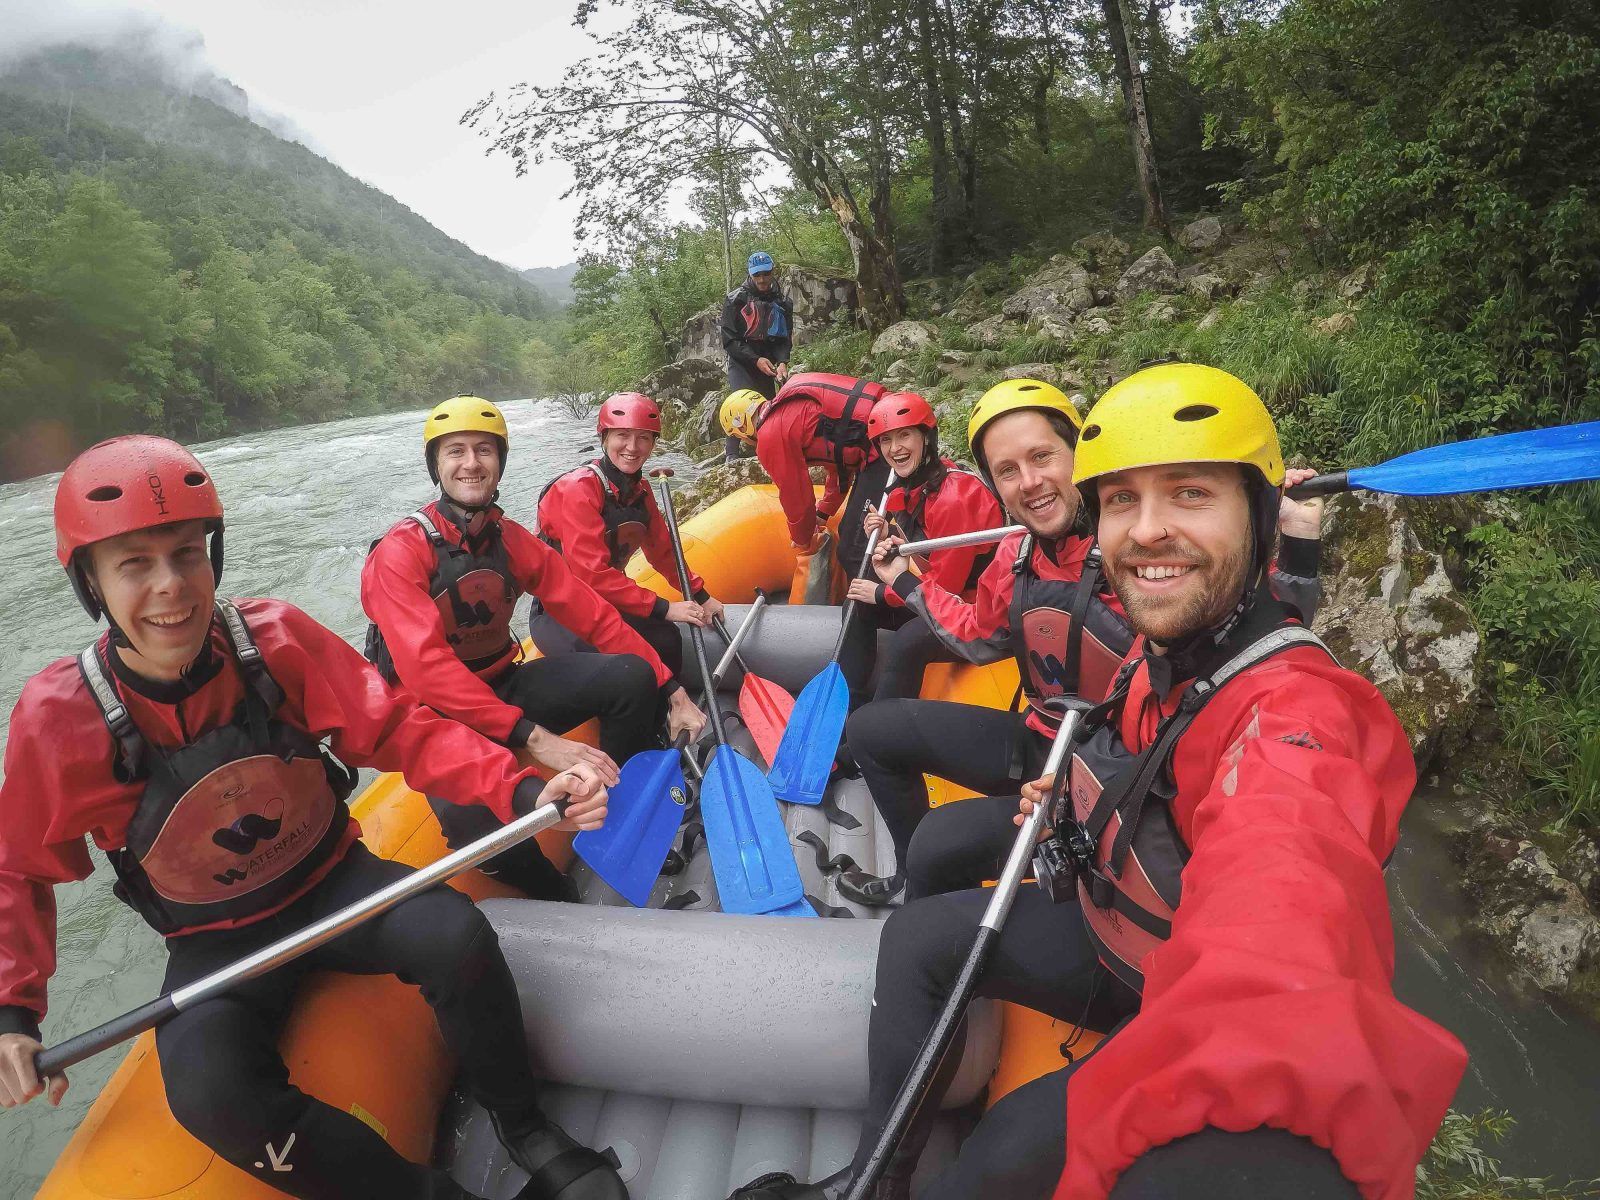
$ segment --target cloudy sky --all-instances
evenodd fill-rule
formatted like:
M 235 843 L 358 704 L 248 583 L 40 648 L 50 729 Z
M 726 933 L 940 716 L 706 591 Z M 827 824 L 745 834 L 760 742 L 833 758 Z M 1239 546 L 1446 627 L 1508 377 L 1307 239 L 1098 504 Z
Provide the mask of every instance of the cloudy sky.
M 587 50 L 587 37 L 571 27 L 573 0 L 0 0 L 0 53 L 73 32 L 112 40 L 130 8 L 202 34 L 211 66 L 246 90 L 254 102 L 282 115 L 307 132 L 309 145 L 351 173 L 392 195 L 474 249 L 520 268 L 564 264 L 577 256 L 572 233 L 573 203 L 559 200 L 570 179 L 561 164 L 537 167 L 518 180 L 506 156 L 485 157 L 485 142 L 456 119 L 482 95 L 520 81 L 550 82 Z

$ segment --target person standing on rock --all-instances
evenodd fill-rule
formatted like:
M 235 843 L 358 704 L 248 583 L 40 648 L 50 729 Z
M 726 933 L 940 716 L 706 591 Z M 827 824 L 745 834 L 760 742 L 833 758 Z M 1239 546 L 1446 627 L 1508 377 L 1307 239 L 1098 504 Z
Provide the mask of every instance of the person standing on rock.
M 619 763 L 656 743 L 659 713 L 665 702 L 670 730 L 697 730 L 704 719 L 653 648 L 571 569 L 560 554 L 501 511 L 496 501 L 509 447 L 505 418 L 496 406 L 481 397 L 457 396 L 440 403 L 425 420 L 424 455 L 429 475 L 441 490 L 438 498 L 400 521 L 374 543 L 361 573 L 361 603 L 370 620 L 366 654 L 390 680 L 403 685 L 421 702 L 553 771 L 587 762 L 609 787 L 618 777 Z M 543 612 L 604 653 L 522 661 L 522 645 L 510 632 L 514 607 L 521 594 L 532 595 Z M 572 885 L 530 840 L 489 861 L 486 871 L 537 899 L 575 899 Z M 463 806 L 428 797 L 452 850 L 480 838 L 500 825 L 499 815 L 482 805 Z M 561 736 L 594 717 L 600 719 L 599 749 Z
M 750 1200 L 833 1200 L 862 1167 L 921 1043 L 952 989 L 992 894 L 978 884 L 994 877 L 1034 805 L 1052 805 L 1036 868 L 1042 887 L 1018 891 L 976 993 L 1027 1005 L 1072 1025 L 1112 1030 L 1092 1053 L 1007 1094 L 985 1113 L 950 1164 L 918 1189 L 922 1200 L 1004 1196 L 1009 1200 L 1300 1197 L 1327 1200 L 1411 1197 L 1418 1165 L 1441 1123 L 1468 1060 L 1459 1039 L 1398 1001 L 1393 992 L 1394 936 L 1383 874 L 1417 776 L 1406 732 L 1378 689 L 1339 663 L 1270 589 L 1271 557 L 1286 476 L 1275 428 L 1262 402 L 1240 380 L 1214 369 L 1178 363 L 1140 371 L 1108 390 L 1084 420 L 1072 476 L 1094 525 L 1106 572 L 1137 639 L 1105 700 L 1077 731 L 1064 795 L 1043 777 L 1013 793 L 943 805 L 922 826 L 948 825 L 947 891 L 911 902 L 888 919 L 879 946 L 869 1030 L 869 1100 L 856 1161 L 834 1180 L 747 1187 Z M 904 1200 L 930 1126 L 918 1120 L 894 1152 L 874 1200 Z M 921 1111 L 937 1111 L 937 1083 Z
M 777 286 L 773 259 L 766 251 L 757 251 L 748 257 L 746 282 L 726 295 L 719 323 L 722 345 L 727 358 L 727 385 L 729 392 L 751 389 L 770 400 L 788 375 L 793 332 L 793 307 Z
M 0 797 L 0 1109 L 25 1103 L 42 1093 L 58 1105 L 69 1084 L 64 1074 L 40 1080 L 35 1061 L 57 950 L 55 887 L 90 876 L 89 837 L 105 853 L 117 878 L 115 893 L 166 939 L 163 994 L 182 988 L 404 879 L 412 870 L 367 851 L 346 805 L 359 766 L 404 772 L 407 782 L 509 819 L 565 797 L 565 828 L 600 828 L 608 794 L 592 764 L 578 762 L 543 783 L 506 749 L 390 688 L 346 642 L 292 605 L 273 599 L 222 600 L 224 509 L 211 475 L 193 453 L 164 438 L 125 435 L 84 450 L 63 472 L 54 502 L 57 555 L 82 606 L 110 628 L 78 655 L 57 660 L 27 682 L 11 716 Z M 519 1196 L 532 1200 L 626 1200 L 626 1188 L 607 1159 L 577 1144 L 539 1110 L 515 985 L 490 924 L 461 892 L 440 885 L 415 895 L 284 966 L 170 1017 L 154 1036 L 166 1101 L 179 1125 L 240 1171 L 291 1196 L 359 1200 L 470 1200 L 448 1174 L 405 1160 L 362 1120 L 293 1086 L 277 1040 L 301 980 L 315 970 L 397 975 L 421 990 L 475 1100 L 485 1106 L 512 1158 L 535 1178 Z
M 1002 381 L 982 396 L 969 419 L 969 443 L 981 474 L 993 483 L 1004 506 L 1028 531 L 1002 541 L 969 600 L 932 575 L 915 576 L 892 550 L 902 538 L 893 535 L 880 545 L 875 566 L 881 584 L 893 590 L 955 656 L 979 664 L 1015 658 L 1026 704 L 1022 713 L 944 701 L 888 698 L 865 705 L 849 717 L 845 738 L 894 843 L 899 873 L 883 879 L 852 869 L 839 875 L 839 889 L 859 904 L 888 905 L 906 888 L 908 863 L 939 863 L 947 848 L 925 843 L 934 833 L 921 831 L 930 806 L 924 771 L 985 795 L 1003 794 L 1042 768 L 1060 719 L 1049 700 L 1065 694 L 1099 702 L 1135 637 L 1106 573 L 1070 477 L 1083 418 L 1068 397 L 1048 382 L 1022 379 Z M 1278 523 L 1282 549 L 1269 574 L 1272 586 L 1310 621 L 1320 597 L 1318 574 L 1321 502 L 1283 499 Z M 907 895 L 927 894 L 934 882 L 913 877 Z M 1296 483 L 1315 472 L 1302 470 L 1290 474 Z
M 642 393 L 613 394 L 601 404 L 596 422 L 602 456 L 553 480 L 540 495 L 537 506 L 539 536 L 564 559 L 573 572 L 619 612 L 623 621 L 649 643 L 675 678 L 682 678 L 684 655 L 679 624 L 707 626 L 722 614 L 723 605 L 706 591 L 703 580 L 691 572 L 692 595 L 672 603 L 630 579 L 624 570 L 636 549 L 668 580 L 677 580 L 676 561 L 670 533 L 643 472 L 663 427 L 659 405 Z M 594 649 L 536 604 L 529 635 L 543 653 L 550 656 Z
M 842 508 L 838 562 L 848 578 L 859 568 L 866 544 L 862 523 L 868 503 L 881 495 L 890 473 L 887 462 L 876 454 L 867 435 L 867 422 L 873 406 L 886 392 L 881 384 L 860 378 L 816 372 L 793 374 L 770 400 L 750 390 L 731 394 L 721 406 L 720 417 L 725 433 L 755 447 L 758 460 L 776 486 L 793 548 L 798 552 L 803 573 L 808 562 L 829 565 L 822 552 L 828 540 L 825 523 Z M 825 475 L 824 494 L 818 500 L 809 474 L 812 466 L 821 466 Z M 825 594 L 815 602 L 829 602 Z
M 999 501 L 980 477 L 939 454 L 938 419 L 925 398 L 912 392 L 888 393 L 874 405 L 868 421 L 868 436 L 891 470 L 889 500 L 884 514 L 868 506 L 862 529 L 869 538 L 875 530 L 891 531 L 911 541 L 997 527 L 1003 523 Z M 924 672 L 930 662 L 958 660 L 921 617 L 907 607 L 899 593 L 875 578 L 860 578 L 851 581 L 846 598 L 861 605 L 841 649 L 840 666 L 850 690 L 853 709 L 868 701 L 919 696 Z M 975 584 L 993 557 L 994 547 L 972 546 L 939 551 L 918 563 L 919 577 L 969 601 L 975 597 Z M 884 655 L 876 654 L 878 630 L 895 631 Z M 871 697 L 863 694 L 876 659 L 880 677 Z

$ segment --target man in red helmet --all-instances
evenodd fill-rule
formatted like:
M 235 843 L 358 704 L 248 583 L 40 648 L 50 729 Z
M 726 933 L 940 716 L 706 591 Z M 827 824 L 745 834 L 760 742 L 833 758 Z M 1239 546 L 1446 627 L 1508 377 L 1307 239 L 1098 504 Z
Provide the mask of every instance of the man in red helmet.
M 937 418 L 930 404 L 919 394 L 903 392 L 884 395 L 874 406 L 868 420 L 868 436 L 891 471 L 885 515 L 869 507 L 862 526 L 864 534 L 889 529 L 911 541 L 997 527 L 1003 523 L 999 501 L 981 478 L 939 454 Z M 862 605 L 840 652 L 840 665 L 851 690 L 852 710 L 868 700 L 918 697 L 925 668 L 934 661 L 957 661 L 956 655 L 941 643 L 929 625 L 906 605 L 900 594 L 877 580 L 862 578 L 851 581 L 846 597 Z M 938 551 L 918 563 L 919 577 L 955 595 L 971 599 L 977 580 L 994 555 L 993 547 L 973 546 Z M 876 656 L 877 632 L 881 629 L 896 631 L 881 659 L 877 686 L 870 696 L 864 693 Z
M 165 439 L 133 435 L 104 442 L 81 454 L 63 473 L 54 505 L 58 553 L 79 600 L 111 628 L 78 656 L 58 660 L 27 682 L 11 718 L 0 797 L 0 1106 L 9 1108 L 44 1092 L 57 1104 L 68 1086 L 64 1075 L 41 1081 L 33 1066 L 55 953 L 54 886 L 86 877 L 93 867 L 84 838 L 91 835 L 118 874 L 117 894 L 168 940 L 164 990 L 182 987 L 405 876 L 409 869 L 366 851 L 344 804 L 356 777 L 341 761 L 404 773 L 411 784 L 512 817 L 540 801 L 566 798 L 568 827 L 597 828 L 605 816 L 606 791 L 594 767 L 580 762 L 543 784 L 506 749 L 390 690 L 360 654 L 295 607 L 269 598 L 228 602 L 215 596 L 223 559 L 223 509 L 210 475 L 193 454 Z M 491 928 L 463 894 L 435 887 L 277 970 L 178 1014 L 158 1029 L 156 1042 L 169 1105 L 183 1127 L 238 1168 L 296 1197 L 459 1198 L 470 1196 L 443 1174 L 406 1161 L 361 1121 L 294 1088 L 277 1049 L 277 1035 L 300 978 L 313 969 L 396 974 L 421 988 L 477 1099 L 489 1109 L 509 1150 L 539 1181 L 522 1194 L 532 1200 L 572 1180 L 561 1200 L 622 1200 L 627 1191 L 605 1158 L 577 1145 L 538 1111 L 515 988 Z
M 647 396 L 633 392 L 616 394 L 603 401 L 596 421 L 602 456 L 553 480 L 541 493 L 537 507 L 539 536 L 561 555 L 573 572 L 620 613 L 623 621 L 650 644 L 676 679 L 683 674 L 683 643 L 678 624 L 706 626 L 722 615 L 723 605 L 707 592 L 702 579 L 691 572 L 692 595 L 673 603 L 628 578 L 625 569 L 635 550 L 642 550 L 647 560 L 669 581 L 677 580 L 676 558 L 668 528 L 643 473 L 661 432 L 660 407 Z M 536 605 L 530 625 L 531 639 L 546 656 L 595 649 Z
M 558 553 L 520 524 L 506 518 L 496 503 L 509 437 L 500 409 L 481 397 L 457 396 L 438 405 L 425 422 L 424 457 L 441 496 L 395 525 L 374 544 L 362 571 L 360 600 L 370 619 L 368 655 L 423 703 L 555 771 L 583 761 L 594 767 L 608 787 L 616 782 L 619 764 L 655 743 L 663 705 L 672 731 L 700 729 L 703 717 L 648 643 L 575 573 Z M 605 653 L 521 661 L 522 647 L 510 631 L 515 600 L 526 592 L 544 613 Z M 576 899 L 574 888 L 531 841 L 489 861 L 485 870 L 536 899 Z M 500 816 L 484 805 L 459 805 L 429 797 L 451 849 L 478 839 L 498 826 Z M 598 749 L 561 736 L 596 716 L 601 726 Z

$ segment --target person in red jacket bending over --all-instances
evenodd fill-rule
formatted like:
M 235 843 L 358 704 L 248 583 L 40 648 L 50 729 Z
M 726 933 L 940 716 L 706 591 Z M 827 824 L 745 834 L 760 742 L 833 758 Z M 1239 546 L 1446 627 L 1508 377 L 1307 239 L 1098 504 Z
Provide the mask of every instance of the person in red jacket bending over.
M 507 425 L 498 407 L 476 396 L 456 396 L 432 409 L 424 429 L 424 460 L 441 496 L 395 525 L 373 545 L 361 574 L 361 603 L 371 621 L 366 652 L 384 673 L 429 706 L 553 771 L 588 762 L 608 786 L 617 782 L 619 763 L 655 743 L 663 702 L 673 731 L 698 732 L 705 720 L 653 649 L 549 547 L 523 526 L 506 518 L 495 502 L 509 447 Z M 522 662 L 522 647 L 510 630 L 516 599 L 530 593 L 545 612 L 606 653 Z M 536 899 L 576 899 L 571 884 L 530 840 L 489 861 L 485 870 Z M 500 816 L 484 805 L 464 806 L 428 797 L 451 849 L 476 840 L 497 826 Z M 560 736 L 595 716 L 600 722 L 599 749 Z
M 640 393 L 618 393 L 601 404 L 597 420 L 602 456 L 555 479 L 541 493 L 537 507 L 539 537 L 560 554 L 574 573 L 620 613 L 623 621 L 650 644 L 675 679 L 683 674 L 683 641 L 676 627 L 680 624 L 705 626 L 721 615 L 723 606 L 706 591 L 702 580 L 691 572 L 692 595 L 673 603 L 629 579 L 624 569 L 635 550 L 643 550 L 647 560 L 676 587 L 677 569 L 670 533 L 643 472 L 663 426 L 657 403 Z M 546 656 L 595 649 L 537 607 L 530 625 L 530 637 Z
M 890 528 L 909 541 L 998 527 L 1002 522 L 1000 504 L 981 478 L 939 454 L 937 417 L 925 398 L 914 393 L 890 393 L 875 403 L 868 421 L 868 436 L 891 471 L 886 514 L 869 505 L 862 525 L 865 535 Z M 852 709 L 869 700 L 919 696 L 925 669 L 932 662 L 958 660 L 925 622 L 906 606 L 899 594 L 873 578 L 852 579 L 846 596 L 860 605 L 838 660 L 851 691 Z M 995 553 L 992 545 L 939 550 L 919 564 L 922 577 L 970 600 L 977 580 Z M 881 628 L 896 631 L 879 665 L 879 680 L 870 697 L 864 693 L 876 656 L 877 633 Z
M 874 454 L 866 430 L 872 406 L 886 391 L 879 383 L 842 375 L 807 372 L 790 376 L 770 401 L 751 389 L 732 393 L 724 402 L 719 416 L 726 433 L 756 447 L 757 458 L 777 488 L 792 546 L 803 555 L 815 555 L 825 546 L 825 522 L 843 507 L 837 561 L 848 576 L 858 571 L 866 543 L 861 523 L 867 504 L 881 495 L 890 473 L 886 462 Z M 825 479 L 823 496 L 817 499 L 810 477 L 811 466 L 822 466 Z
M 165 439 L 129 435 L 81 453 L 63 473 L 54 502 L 58 555 L 84 608 L 111 627 L 78 656 L 57 660 L 27 682 L 11 717 L 0 796 L 0 1107 L 10 1108 L 44 1092 L 57 1104 L 68 1087 L 65 1075 L 40 1080 L 34 1062 L 57 947 L 53 887 L 91 874 L 87 835 L 105 852 L 118 878 L 116 893 L 167 939 L 166 991 L 185 986 L 406 876 L 410 869 L 368 852 L 345 805 L 356 775 L 341 762 L 403 772 L 410 783 L 512 819 L 543 801 L 567 799 L 566 827 L 597 828 L 604 819 L 607 793 L 593 765 L 578 762 L 543 784 L 506 749 L 391 690 L 360 654 L 294 606 L 272 599 L 226 601 L 215 595 L 223 563 L 223 506 L 208 471 L 187 449 Z M 606 1158 L 578 1145 L 539 1112 L 515 987 L 491 927 L 463 893 L 436 886 L 283 967 L 179 1013 L 157 1029 L 156 1043 L 168 1105 L 181 1125 L 237 1168 L 295 1197 L 456 1200 L 470 1196 L 445 1174 L 406 1161 L 364 1122 L 293 1087 L 276 1044 L 299 980 L 314 969 L 393 974 L 418 986 L 512 1157 L 533 1175 L 524 1200 L 625 1200 L 626 1189 Z
M 988 1110 L 951 1164 L 919 1191 L 923 1200 L 997 1196 L 1026 1200 L 1289 1198 L 1403 1200 L 1467 1064 L 1458 1039 L 1400 1003 L 1392 993 L 1393 935 L 1383 875 L 1416 774 L 1405 731 L 1378 690 L 1346 668 L 1271 593 L 1267 578 L 1285 471 L 1273 422 L 1258 397 L 1237 378 L 1209 367 L 1172 363 L 1143 370 L 1109 389 L 1085 419 L 1073 473 L 1096 525 L 1106 573 L 1138 637 L 1104 704 L 1091 712 L 1076 741 L 1069 779 L 1034 867 L 1042 885 L 1018 894 L 977 992 L 1114 1032 L 1089 1056 L 1012 1092 Z M 1015 798 L 971 799 L 934 810 L 923 827 L 955 819 L 970 832 L 969 888 L 913 901 L 888 919 L 880 945 L 869 1037 L 870 1097 L 858 1168 L 935 1015 L 948 996 L 989 898 L 984 888 L 1032 805 L 1049 801 L 1053 780 L 1035 780 Z M 926 1126 L 904 1139 L 875 1195 L 905 1198 Z M 788 1199 L 837 1195 L 840 1181 L 755 1192 Z

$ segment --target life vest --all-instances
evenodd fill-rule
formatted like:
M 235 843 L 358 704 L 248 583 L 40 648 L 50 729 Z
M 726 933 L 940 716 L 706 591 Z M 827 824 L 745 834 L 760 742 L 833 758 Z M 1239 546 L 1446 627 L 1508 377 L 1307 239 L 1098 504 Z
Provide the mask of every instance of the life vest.
M 944 469 L 933 481 L 909 486 L 903 481 L 893 480 L 887 511 L 896 514 L 895 523 L 908 541 L 926 540 L 930 535 L 926 527 L 925 514 L 928 504 L 939 492 L 950 474 L 959 473 L 982 483 L 981 477 L 948 459 L 942 459 Z M 959 589 L 964 594 L 970 592 L 994 557 L 995 549 L 991 546 L 975 556 L 969 575 Z M 931 561 L 927 555 L 915 555 L 912 560 L 920 572 L 926 573 Z
M 821 408 L 814 440 L 802 451 L 808 462 L 833 462 L 842 487 L 851 474 L 871 456 L 872 448 L 867 433 L 867 420 L 873 404 L 886 392 L 882 385 L 866 379 L 823 373 L 809 372 L 790 377 L 772 400 L 762 405 L 756 419 L 757 428 L 785 403 L 804 398 L 817 402 Z M 847 467 L 845 460 L 846 451 L 858 451 L 858 461 Z
M 746 292 L 744 302 L 739 309 L 743 339 L 748 342 L 767 342 L 790 337 L 790 331 L 787 313 L 782 303 L 777 299 L 761 299 Z
M 1143 992 L 1143 958 L 1168 938 L 1181 895 L 1181 873 L 1191 854 L 1179 834 L 1170 806 L 1177 793 L 1171 765 L 1178 740 L 1218 690 L 1245 671 L 1292 647 L 1311 645 L 1328 649 L 1311 631 L 1299 625 L 1278 625 L 1250 644 L 1206 678 L 1192 682 L 1173 713 L 1163 720 L 1147 748 L 1135 755 L 1123 745 L 1116 725 L 1139 659 L 1128 663 L 1117 679 L 1112 695 L 1085 718 L 1086 732 L 1075 749 L 1070 778 L 1070 814 L 1058 813 L 1055 835 L 1065 843 L 1076 874 L 1078 897 L 1092 942 L 1105 966 L 1130 987 Z
M 115 892 L 161 934 L 244 918 L 275 908 L 295 895 L 339 849 L 350 817 L 344 802 L 354 788 L 357 774 L 333 758 L 312 735 L 276 717 L 286 697 L 271 675 L 239 611 L 220 598 L 215 604 L 245 684 L 243 699 L 232 720 L 173 752 L 153 745 L 139 731 L 117 693 L 96 642 L 79 654 L 79 668 L 119 751 L 115 770 L 124 781 L 146 780 L 122 847 L 107 855 L 118 877 Z
M 520 647 L 511 636 L 511 623 L 520 587 L 512 571 L 497 522 L 488 536 L 488 547 L 480 554 L 447 541 L 425 509 L 420 509 L 406 517 L 425 531 L 436 554 L 428 590 L 440 613 L 447 643 L 458 658 L 480 677 L 491 678 Z M 364 652 L 391 684 L 398 682 L 391 657 L 377 623 L 369 623 Z
M 1090 548 L 1078 581 L 1042 579 L 1033 568 L 1034 535 L 1028 534 L 1021 539 L 1012 569 L 1016 578 L 1008 614 L 1022 690 L 1037 717 L 1051 730 L 1058 729 L 1061 715 L 1045 705 L 1054 696 L 1075 695 L 1096 703 L 1108 694 L 1118 670 L 1133 645 L 1136 634 L 1126 618 L 1108 604 L 1098 544 Z
M 624 504 L 619 493 L 596 460 L 553 480 L 542 489 L 536 501 L 535 512 L 539 511 L 546 496 L 557 483 L 575 473 L 592 472 L 600 486 L 600 509 L 610 566 L 618 570 L 624 569 L 634 553 L 644 545 L 652 515 L 646 491 L 643 487 L 637 488 L 633 500 Z M 559 554 L 562 550 L 560 540 L 540 529 L 539 537 Z

